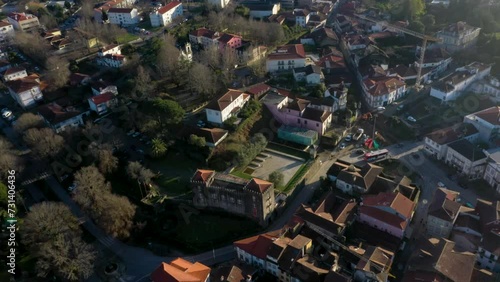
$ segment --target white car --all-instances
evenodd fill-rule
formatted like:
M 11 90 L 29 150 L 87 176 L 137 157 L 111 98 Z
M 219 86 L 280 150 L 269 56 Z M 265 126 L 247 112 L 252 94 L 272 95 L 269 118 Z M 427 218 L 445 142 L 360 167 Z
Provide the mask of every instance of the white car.
M 387 108 L 380 106 L 378 108 L 377 106 L 377 111 L 383 111 Z
M 411 122 L 416 122 L 416 119 L 411 116 L 409 116 L 408 115 L 407 120 Z
M 68 191 L 71 192 L 73 192 L 77 187 L 77 186 L 74 182 L 72 185 L 68 187 Z
M 441 182 L 439 182 L 437 183 L 438 187 L 444 188 L 445 186 L 445 184 Z
M 346 148 L 346 144 L 345 143 L 341 143 L 339 147 L 341 149 L 345 149 Z

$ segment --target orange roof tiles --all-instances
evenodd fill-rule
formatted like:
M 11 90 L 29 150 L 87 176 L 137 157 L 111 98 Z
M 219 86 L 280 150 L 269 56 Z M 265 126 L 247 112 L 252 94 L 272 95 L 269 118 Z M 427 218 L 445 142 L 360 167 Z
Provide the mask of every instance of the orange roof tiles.
M 263 193 L 274 184 L 270 182 L 255 178 L 254 178 L 247 184 L 247 188 L 251 190 L 253 190 L 257 192 Z
M 201 181 L 205 182 L 216 172 L 212 170 L 208 170 L 198 169 L 195 173 L 192 179 L 194 181 Z
M 169 264 L 163 262 L 151 275 L 151 280 L 154 282 L 204 282 L 208 277 L 210 273 L 211 269 L 208 267 L 198 262 L 192 263 L 181 258 L 177 258 Z
M 159 9 L 158 8 L 158 13 L 160 14 L 164 14 L 169 11 L 178 6 L 179 5 L 183 4 L 182 3 L 178 1 L 173 1 L 171 2 Z

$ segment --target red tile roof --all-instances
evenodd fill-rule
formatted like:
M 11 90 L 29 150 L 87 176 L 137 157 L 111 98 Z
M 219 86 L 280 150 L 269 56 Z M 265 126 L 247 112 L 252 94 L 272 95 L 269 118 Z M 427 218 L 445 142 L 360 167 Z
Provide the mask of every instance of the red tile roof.
M 97 105 L 108 102 L 109 101 L 113 99 L 114 99 L 115 96 L 114 93 L 108 92 L 105 93 L 95 96 L 94 95 L 91 99 L 94 104 Z
M 264 94 L 272 88 L 268 85 L 263 83 L 262 84 L 258 84 L 252 87 L 246 91 L 248 93 L 253 95 L 257 97 Z
M 177 258 L 169 264 L 163 262 L 151 275 L 151 280 L 154 282 L 204 282 L 208 277 L 210 273 L 211 269 L 203 264 L 196 262 L 197 263 L 192 263 L 181 258 Z
M 0 27 L 12 26 L 13 25 L 9 23 L 4 21 L 0 21 Z
M 305 54 L 304 46 L 301 44 L 293 44 L 291 45 L 286 45 L 278 47 L 275 51 L 268 55 L 268 60 L 280 60 L 301 59 L 305 59 L 306 55 Z
M 387 207 L 391 208 L 406 218 L 410 218 L 412 214 L 415 204 L 409 199 L 400 193 L 388 192 L 386 193 L 380 193 L 376 195 L 371 195 L 363 197 L 363 206 L 380 207 Z
M 65 121 L 81 114 L 81 112 L 76 110 L 73 110 L 69 108 L 64 108 L 56 103 L 51 103 L 43 106 L 38 109 L 39 114 L 43 116 L 46 120 L 52 124 L 56 124 Z
M 404 231 L 407 225 L 407 221 L 404 219 L 398 216 L 382 210 L 378 208 L 367 206 L 361 206 L 359 210 L 360 210 L 360 214 L 364 214 L 381 222 L 383 222 L 387 224 L 397 228 Z
M 173 1 L 171 2 L 159 9 L 158 8 L 158 13 L 160 14 L 164 14 L 169 11 L 173 9 L 179 5 L 183 4 L 182 3 L 178 1 Z
M 234 242 L 234 246 L 258 258 L 262 259 L 266 259 L 267 254 L 270 247 L 273 243 L 279 236 L 279 231 L 274 231 L 272 232 L 266 233 L 258 235 L 248 238 L 244 239 Z
M 211 39 L 218 37 L 218 32 L 213 31 L 205 28 L 200 28 L 198 29 L 193 31 L 189 34 L 198 37 L 202 37 L 213 38 Z
M 474 113 L 474 115 L 493 125 L 500 125 L 500 106 L 496 106 L 481 111 L 479 112 Z
M 18 22 L 23 21 L 30 19 L 35 18 L 35 16 L 31 14 L 22 13 L 18 13 L 14 12 L 8 15 L 8 17 Z
M 255 178 L 253 178 L 247 185 L 246 187 L 251 190 L 261 193 L 263 193 L 273 185 L 271 182 L 270 182 Z
M 195 173 L 193 177 L 192 176 L 192 181 L 201 181 L 205 182 L 216 172 L 212 170 L 208 170 L 198 169 Z
M 8 69 L 4 72 L 4 76 L 20 72 L 25 71 L 27 70 L 23 67 L 12 67 Z
M 406 85 L 402 78 L 398 77 L 382 77 L 378 78 L 369 78 L 364 80 L 363 82 L 367 87 L 370 94 L 374 96 L 381 96 L 386 95 L 393 91 L 405 86 Z
M 223 96 L 218 99 L 211 102 L 207 107 L 209 109 L 220 111 L 222 111 L 226 108 L 235 100 L 241 95 L 248 95 L 243 93 L 242 91 L 231 89 L 229 89 Z

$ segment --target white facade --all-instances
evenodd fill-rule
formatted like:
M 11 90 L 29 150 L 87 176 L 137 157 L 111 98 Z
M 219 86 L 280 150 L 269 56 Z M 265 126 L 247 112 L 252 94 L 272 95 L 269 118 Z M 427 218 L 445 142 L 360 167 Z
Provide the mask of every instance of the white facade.
M 0 41 L 4 41 L 14 37 L 15 34 L 14 27 L 11 23 L 5 22 L 0 22 Z
M 479 81 L 475 83 L 472 89 L 473 92 L 489 96 L 492 101 L 496 103 L 500 103 L 500 80 L 494 77 L 488 77 L 483 80 Z
M 264 269 L 266 264 L 265 260 L 258 258 L 237 247 L 236 248 L 237 258 L 242 262 L 251 265 Z
M 108 13 L 108 17 L 109 23 L 124 26 L 138 24 L 140 19 L 138 15 L 138 13 L 137 9 L 133 8 L 111 8 Z
M 172 22 L 174 18 L 178 17 L 183 15 L 183 7 L 182 3 L 177 1 L 173 1 L 165 6 L 152 12 L 150 15 L 151 26 L 155 27 L 162 26 L 166 26 Z
M 473 161 L 464 156 L 452 148 L 448 147 L 445 163 L 457 169 L 459 173 L 467 176 L 472 179 L 482 178 L 486 167 L 486 157 L 479 158 L 479 156 L 474 156 L 476 157 L 472 159 L 478 158 L 477 160 Z
M 270 60 L 268 59 L 266 63 L 267 71 L 269 72 L 273 72 L 287 70 L 291 70 L 294 68 L 300 67 L 304 67 L 305 65 L 305 58 L 294 58 L 294 59 L 287 60 L 289 59 L 283 60 Z
M 245 94 L 241 92 L 239 95 L 233 95 L 232 90 L 231 90 L 219 99 L 217 104 L 220 105 L 222 104 L 222 101 L 230 101 L 228 105 L 222 108 L 206 108 L 206 113 L 207 121 L 211 123 L 221 124 L 232 116 L 238 108 L 241 109 L 246 103 L 250 99 L 250 95 Z
M 383 82 L 375 82 L 375 84 L 370 83 L 371 79 L 367 79 L 362 83 L 362 87 L 364 95 L 365 101 L 373 108 L 382 106 L 386 106 L 403 97 L 406 93 L 406 84 L 403 82 L 399 83 Z M 375 91 L 379 88 L 378 83 L 382 83 L 386 85 L 384 90 L 378 94 L 378 92 L 374 93 L 373 91 Z
M 41 26 L 37 17 L 31 14 L 21 13 L 12 13 L 8 15 L 7 19 L 9 23 L 13 26 L 15 30 L 24 31 L 29 31 L 37 28 Z
M 9 72 L 9 70 L 5 71 L 10 73 L 5 74 L 3 78 L 4 78 L 4 81 L 10 81 L 20 79 L 26 77 L 27 77 L 27 73 L 26 69 L 16 69 L 16 71 Z
M 483 178 L 497 193 L 500 193 L 500 151 L 489 155 L 487 160 L 487 164 Z
M 274 4 L 270 4 L 270 9 L 264 10 L 266 9 L 255 9 L 255 10 L 250 8 L 250 11 L 249 16 L 252 18 L 260 19 L 266 17 L 268 17 L 272 15 L 276 15 L 279 12 L 280 8 L 280 3 L 276 3 Z
M 83 113 L 74 117 L 58 123 L 56 124 L 51 124 L 50 127 L 58 133 L 64 131 L 66 128 L 71 127 L 77 127 L 84 124 L 82 116 L 85 114 Z
M 118 68 L 124 65 L 126 61 L 126 60 L 125 56 L 121 55 L 108 55 L 110 54 L 103 56 L 96 59 L 97 64 L 103 66 Z
M 464 117 L 464 123 L 469 123 L 473 125 L 479 132 L 479 139 L 484 142 L 489 143 L 493 146 L 500 138 L 500 117 L 495 120 L 487 120 L 484 115 L 488 115 L 497 116 L 500 112 L 500 108 L 497 106 L 475 113 L 468 115 Z
M 33 106 L 35 106 L 37 101 L 41 101 L 43 99 L 43 95 L 39 87 L 40 86 L 34 86 L 30 89 L 19 93 L 14 92 L 13 90 L 9 88 L 9 92 L 12 97 L 21 107 L 26 108 Z

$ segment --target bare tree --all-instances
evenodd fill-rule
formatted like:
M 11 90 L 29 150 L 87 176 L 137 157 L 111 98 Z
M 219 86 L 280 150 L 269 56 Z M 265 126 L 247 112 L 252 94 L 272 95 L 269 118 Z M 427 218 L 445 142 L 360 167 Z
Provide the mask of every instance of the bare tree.
M 83 0 L 80 12 L 81 17 L 85 19 L 90 20 L 93 18 L 94 12 L 94 2 L 91 0 Z
M 200 94 L 204 94 L 210 96 L 216 92 L 217 88 L 217 81 L 214 72 L 208 67 L 202 64 L 198 63 L 194 63 L 190 69 L 188 76 L 192 90 L 193 90 Z
M 171 41 L 173 39 L 168 38 L 166 42 L 161 47 L 157 56 L 157 66 L 162 76 L 171 76 L 179 67 L 179 62 L 180 52 L 175 46 Z
M 104 174 L 108 174 L 116 170 L 118 165 L 118 158 L 114 156 L 113 155 L 112 150 L 108 149 L 100 149 L 102 150 L 98 150 L 97 157 L 97 165 L 98 167 L 100 172 Z
M 135 86 L 133 92 L 135 93 L 136 97 L 150 97 L 152 94 L 153 87 L 150 75 L 149 70 L 144 68 L 141 64 L 137 69 L 137 73 L 134 82 L 135 80 Z
M 127 167 L 127 173 L 131 179 L 135 180 L 142 184 L 149 184 L 155 175 L 152 171 L 144 167 L 138 162 L 129 162 L 128 166 Z
M 128 238 L 130 235 L 131 230 L 134 224 L 133 219 L 135 215 L 136 208 L 126 197 L 120 196 L 110 193 L 103 193 L 94 200 L 94 206 L 91 213 L 97 224 L 107 232 L 111 236 L 123 239 Z
M 49 273 L 53 273 L 65 280 L 74 281 L 82 281 L 88 279 L 93 273 L 94 263 L 96 256 L 96 252 L 92 246 L 86 243 L 79 237 L 68 237 L 61 234 L 56 234 L 51 241 L 41 247 L 36 267 L 38 277 L 48 278 Z
M 111 187 L 104 177 L 95 166 L 89 166 L 81 168 L 75 175 L 75 182 L 77 189 L 75 190 L 74 197 L 75 201 L 85 210 L 91 213 L 94 208 L 94 203 L 96 198 L 100 197 L 105 194 L 111 192 Z
M 14 170 L 17 172 L 21 171 L 23 167 L 22 159 L 14 149 L 12 144 L 6 139 L 0 136 L 0 176 L 5 180 L 9 174 L 8 173 L 9 170 Z
M 45 126 L 44 120 L 41 116 L 33 114 L 28 112 L 21 115 L 16 121 L 15 125 L 13 126 L 16 132 L 20 134 L 31 128 L 41 128 Z
M 57 155 L 61 150 L 64 144 L 64 139 L 59 135 L 55 134 L 53 130 L 49 128 L 40 128 L 42 129 L 34 128 L 26 130 L 23 139 L 27 145 L 31 148 L 35 157 L 40 159 L 44 159 L 48 157 L 53 157 Z
M 71 73 L 69 69 L 69 62 L 65 59 L 58 56 L 53 56 L 48 58 L 45 64 L 46 69 L 45 76 L 49 83 L 48 87 L 52 90 L 54 90 L 64 86 L 67 84 L 69 77 Z
M 15 44 L 17 45 L 19 49 L 39 63 L 44 64 L 49 55 L 52 48 L 41 36 L 36 33 L 24 33 L 16 33 L 16 37 L 14 39 Z
M 221 54 L 218 49 L 218 47 L 214 45 L 211 45 L 199 52 L 197 56 L 197 61 L 204 65 L 208 66 L 212 68 L 220 68 L 221 58 Z

